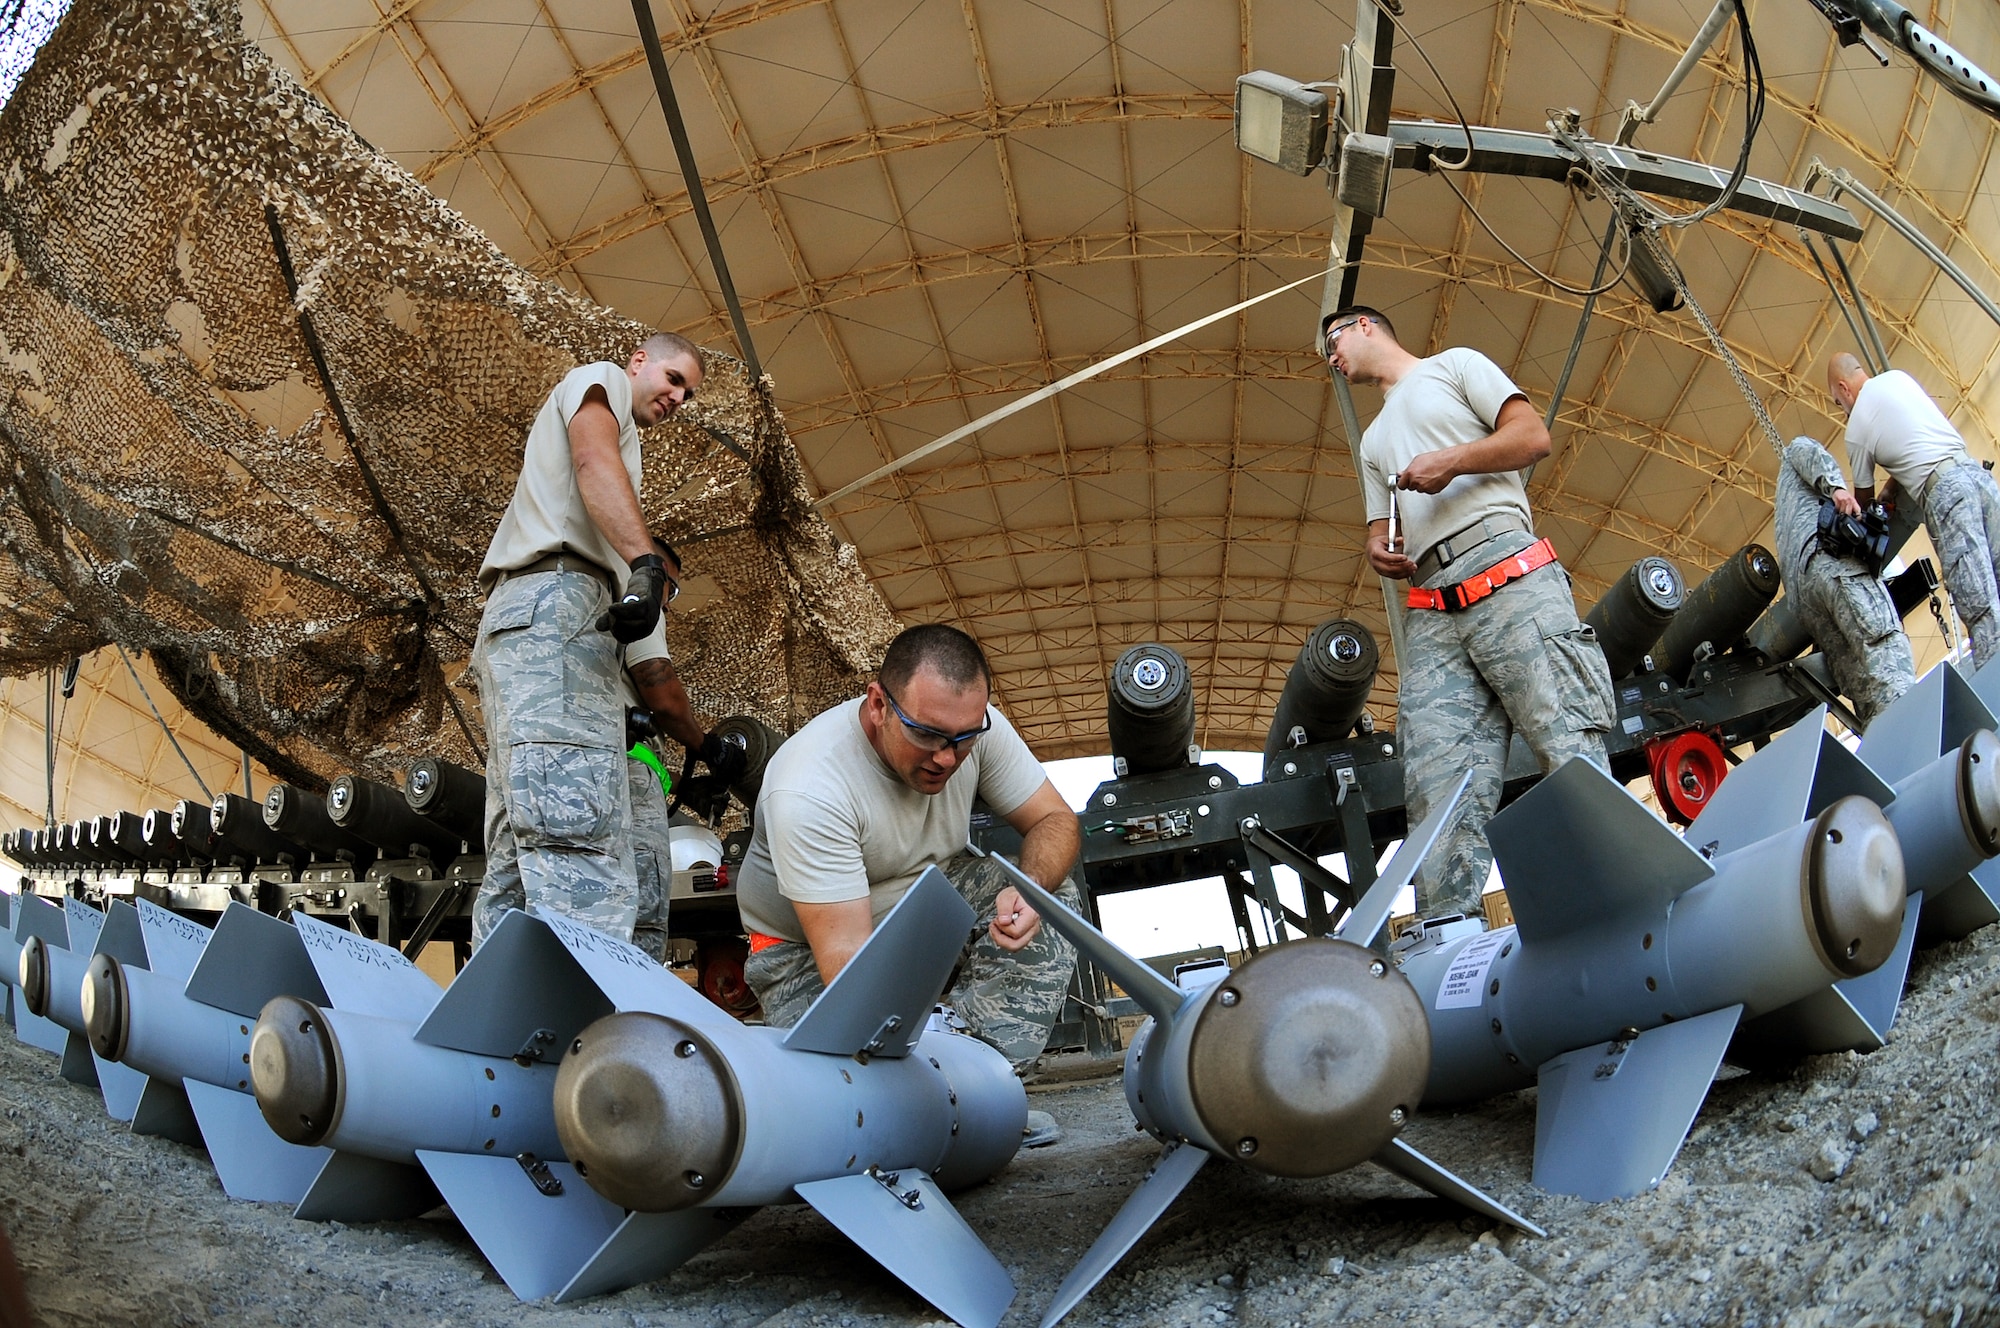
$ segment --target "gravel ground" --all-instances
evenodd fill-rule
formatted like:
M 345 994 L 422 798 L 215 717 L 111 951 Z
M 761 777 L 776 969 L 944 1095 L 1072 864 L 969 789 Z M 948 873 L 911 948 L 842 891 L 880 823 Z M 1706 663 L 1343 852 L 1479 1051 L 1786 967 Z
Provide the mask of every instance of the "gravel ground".
M 1498 1228 L 1368 1167 L 1320 1182 L 1277 1181 L 1214 1163 L 1067 1322 L 1085 1328 L 1131 1325 L 1430 1323 L 1469 1326 L 1589 1322 L 1751 1326 L 2000 1324 L 2000 1149 L 1993 1148 L 1992 1089 L 2000 1020 L 2000 928 L 1919 956 L 1892 1044 L 1874 1055 L 1817 1057 L 1786 1078 L 1725 1074 L 1665 1183 L 1640 1199 L 1595 1206 L 1539 1193 L 1528 1183 L 1535 1097 L 1529 1092 L 1412 1122 L 1407 1139 L 1550 1230 L 1545 1240 Z M 365 1323 L 403 1325 L 913 1325 L 945 1322 L 804 1206 L 767 1209 L 665 1280 L 576 1306 L 522 1305 L 503 1287 L 450 1215 L 357 1228 L 295 1222 L 283 1207 L 227 1201 L 199 1150 L 130 1134 L 105 1116 L 96 1095 L 60 1081 L 52 1058 L 0 1036 L 0 1220 L 12 1236 L 32 1301 L 47 1324 Z M 1021 1287 L 1007 1325 L 1035 1324 L 1063 1274 L 1116 1211 L 1156 1150 L 1130 1123 L 1117 1080 L 1068 1064 L 1033 1096 L 1067 1131 L 1056 1146 L 1024 1153 L 996 1180 L 957 1199 Z

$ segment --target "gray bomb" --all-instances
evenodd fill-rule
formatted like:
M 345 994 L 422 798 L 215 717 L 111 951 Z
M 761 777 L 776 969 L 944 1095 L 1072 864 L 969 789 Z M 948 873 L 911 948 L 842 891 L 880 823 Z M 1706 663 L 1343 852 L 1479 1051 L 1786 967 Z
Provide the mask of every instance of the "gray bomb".
M 294 918 L 324 978 L 326 962 L 338 963 L 393 991 L 389 1001 L 324 1003 L 295 995 L 277 995 L 264 1005 L 249 1038 L 252 1090 L 271 1130 L 287 1142 L 398 1163 L 416 1164 L 419 1151 L 560 1155 L 550 1107 L 555 1066 L 497 1056 L 478 1056 L 419 1040 L 415 1035 L 441 994 L 435 985 L 392 949 L 309 918 Z
M 945 1191 L 983 1180 L 1007 1163 L 1021 1144 L 1026 1094 L 1004 1056 L 932 1012 L 976 918 L 942 873 L 933 868 L 920 877 L 796 1025 L 787 1030 L 743 1026 L 630 946 L 565 918 L 509 913 L 474 960 L 497 951 L 507 962 L 470 987 L 462 976 L 446 997 L 481 1015 L 458 1041 L 505 1046 L 529 1029 L 565 1030 L 553 1096 L 556 1126 L 570 1163 L 549 1163 L 546 1179 L 571 1207 L 560 1211 L 540 1197 L 510 1158 L 462 1158 L 431 1170 L 456 1212 L 495 1213 L 481 1248 L 504 1243 L 503 1223 L 534 1224 L 536 1247 L 497 1268 L 520 1296 L 571 1299 L 663 1275 L 764 1204 L 803 1200 L 948 1316 L 969 1328 L 993 1328 L 1014 1296 L 1012 1280 L 947 1199 Z
M 1544 1189 L 1598 1199 L 1631 1195 L 1658 1183 L 1674 1157 L 1741 1020 L 1784 1008 L 1840 981 L 1870 973 L 1895 951 L 1903 929 L 1905 881 L 1902 852 L 1886 815 L 1864 795 L 1840 795 L 1804 825 L 1797 819 L 1815 770 L 1791 758 L 1824 721 L 1823 711 L 1733 773 L 1682 840 L 1604 773 L 1577 759 L 1560 768 L 1489 823 L 1489 836 L 1517 923 L 1512 927 L 1412 948 L 1402 964 L 1429 1012 L 1433 1053 L 1426 1103 L 1461 1103 L 1539 1083 L 1535 1182 Z M 1725 852 L 1711 846 L 1706 824 L 1729 823 L 1744 845 Z
M 1422 1094 L 1431 1054 L 1423 1004 L 1408 981 L 1368 947 L 1464 792 L 1460 788 L 1409 835 L 1386 871 L 1351 912 L 1341 939 L 1312 937 L 1264 950 L 1232 971 L 1220 964 L 1186 974 L 1182 986 L 1166 980 L 1005 860 L 996 857 L 1031 906 L 1150 1014 L 1127 1048 L 1124 1091 L 1137 1125 L 1165 1144 L 1165 1151 L 1110 1225 L 1065 1279 L 1041 1322 L 1049 1328 L 1073 1309 L 1162 1214 L 1211 1156 L 1228 1159 L 1273 1176 L 1316 1179 L 1371 1161 L 1425 1189 L 1538 1235 L 1542 1230 L 1453 1175 L 1398 1138 Z

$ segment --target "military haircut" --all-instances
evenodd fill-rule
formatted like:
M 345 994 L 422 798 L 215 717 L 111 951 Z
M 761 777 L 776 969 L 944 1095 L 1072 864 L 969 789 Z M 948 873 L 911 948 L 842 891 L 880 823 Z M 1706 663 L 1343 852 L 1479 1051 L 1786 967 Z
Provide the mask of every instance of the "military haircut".
M 1321 329 L 1322 339 L 1333 324 L 1355 317 L 1365 317 L 1386 331 L 1392 339 L 1401 344 L 1393 324 L 1387 315 L 1372 307 L 1361 305 L 1347 305 L 1323 318 Z
M 950 685 L 962 690 L 982 681 L 991 689 L 991 670 L 980 647 L 967 633 L 946 624 L 923 624 L 903 630 L 888 646 L 878 677 L 881 686 L 899 692 L 920 668 L 928 667 Z
M 705 370 L 705 363 L 702 353 L 696 344 L 682 335 L 669 331 L 659 331 L 644 340 L 637 349 L 644 352 L 650 360 L 679 355 L 686 355 Z

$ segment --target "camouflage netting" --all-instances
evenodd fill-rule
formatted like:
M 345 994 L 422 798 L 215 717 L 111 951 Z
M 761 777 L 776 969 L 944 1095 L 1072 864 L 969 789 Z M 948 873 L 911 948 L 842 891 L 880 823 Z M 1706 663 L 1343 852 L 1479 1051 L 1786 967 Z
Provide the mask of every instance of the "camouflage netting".
M 0 448 L 14 481 L 0 508 L 0 673 L 25 674 L 114 641 L 147 650 L 188 709 L 282 775 L 312 785 L 349 768 L 387 777 L 409 756 L 433 752 L 476 763 L 453 701 L 478 733 L 477 697 L 463 672 L 482 606 L 474 574 L 516 479 L 524 434 L 551 385 L 578 362 L 624 360 L 648 329 L 521 272 L 488 240 L 245 41 L 235 4 L 78 2 L 0 117 Z M 670 623 L 670 645 L 698 708 L 710 716 L 749 712 L 786 731 L 857 688 L 897 626 L 852 554 L 815 514 L 768 380 L 750 386 L 740 361 L 714 353 L 699 404 L 646 436 L 642 504 L 654 526 L 683 547 L 692 577 Z M 277 226 L 361 455 L 348 445 L 314 365 L 277 255 Z M 720 445 L 704 424 L 735 439 L 752 465 Z

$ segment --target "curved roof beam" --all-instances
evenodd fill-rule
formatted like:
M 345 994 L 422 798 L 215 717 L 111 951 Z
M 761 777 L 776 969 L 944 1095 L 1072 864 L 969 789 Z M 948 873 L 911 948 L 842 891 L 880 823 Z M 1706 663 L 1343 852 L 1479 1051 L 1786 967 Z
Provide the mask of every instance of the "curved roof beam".
M 764 185 L 773 185 L 817 171 L 922 148 L 983 139 L 1002 140 L 1025 132 L 1084 124 L 1190 120 L 1231 121 L 1233 104 L 1226 94 L 1166 93 L 1090 96 L 995 106 L 990 126 L 984 109 L 937 115 L 804 144 L 755 163 L 754 168 L 724 173 L 704 182 L 712 204 Z M 690 212 L 684 193 L 648 198 L 608 218 L 601 219 L 553 246 L 536 270 L 544 276 L 573 267 L 601 251 Z M 418 169 L 419 178 L 426 179 L 449 163 L 491 144 L 491 138 L 477 145 L 460 144 Z M 497 126 L 509 112 L 488 123 Z M 507 128 L 533 117 L 524 115 Z

